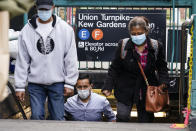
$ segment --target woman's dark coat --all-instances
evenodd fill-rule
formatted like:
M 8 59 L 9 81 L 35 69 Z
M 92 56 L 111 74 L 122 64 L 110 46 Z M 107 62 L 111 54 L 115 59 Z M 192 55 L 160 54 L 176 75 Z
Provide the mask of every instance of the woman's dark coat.
M 123 60 L 121 57 L 121 52 L 122 40 L 120 40 L 118 49 L 117 50 L 114 58 L 108 72 L 108 75 L 105 81 L 104 86 L 101 90 L 109 90 L 111 91 L 114 87 L 114 94 L 118 102 L 124 103 L 124 104 L 128 105 L 139 100 L 139 92 L 141 88 L 142 92 L 142 97 L 144 100 L 146 91 L 146 85 L 144 80 L 141 74 L 137 61 L 137 59 L 140 59 L 139 54 L 135 51 L 135 47 L 130 38 L 125 46 L 125 50 L 127 50 L 127 54 Z M 165 83 L 167 86 L 169 81 L 167 64 L 165 60 L 164 50 L 162 44 L 158 43 L 158 51 L 157 58 L 155 58 L 155 51 L 151 44 L 150 39 L 148 36 L 146 42 L 147 40 L 148 47 L 147 64 L 144 70 L 150 85 L 157 85 L 155 86 Z M 159 71 L 158 72 L 158 78 L 155 74 L 155 70 Z

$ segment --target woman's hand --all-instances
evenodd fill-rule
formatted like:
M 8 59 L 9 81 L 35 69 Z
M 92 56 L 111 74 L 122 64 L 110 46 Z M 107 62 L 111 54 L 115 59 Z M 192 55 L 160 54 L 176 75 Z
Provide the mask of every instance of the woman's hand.
M 169 90 L 168 89 L 167 85 L 166 84 L 162 84 L 160 85 L 162 90 L 165 91 Z

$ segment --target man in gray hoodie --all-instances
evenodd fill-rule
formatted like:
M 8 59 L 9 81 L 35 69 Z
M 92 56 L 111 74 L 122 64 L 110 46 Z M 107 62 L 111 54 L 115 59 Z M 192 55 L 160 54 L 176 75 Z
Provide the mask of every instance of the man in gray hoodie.
M 48 98 L 48 108 L 50 115 L 50 119 L 55 120 L 63 120 L 64 110 L 64 96 L 68 96 L 73 95 L 73 90 L 77 80 L 78 76 L 77 54 L 76 49 L 75 38 L 73 29 L 67 23 L 57 16 L 52 14 L 54 8 L 54 4 L 52 0 L 37 0 L 36 3 L 37 10 L 37 14 L 31 18 L 21 31 L 18 41 L 19 50 L 16 63 L 15 74 L 15 79 L 16 95 L 20 101 L 24 101 L 26 81 L 28 84 L 28 90 L 30 97 L 30 101 L 32 113 L 31 119 L 35 119 L 40 120 L 44 119 L 44 106 L 47 96 Z

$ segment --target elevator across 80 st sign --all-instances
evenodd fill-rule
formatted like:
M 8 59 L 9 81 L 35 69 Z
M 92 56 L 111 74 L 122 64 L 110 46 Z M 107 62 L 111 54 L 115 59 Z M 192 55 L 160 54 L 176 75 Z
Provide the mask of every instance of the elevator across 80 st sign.
M 78 56 L 79 61 L 110 61 L 113 59 L 116 48 L 118 45 L 118 41 L 121 39 L 125 38 L 130 37 L 129 33 L 128 32 L 128 24 L 131 19 L 135 16 L 144 16 L 148 18 L 150 22 L 150 26 L 151 30 L 149 33 L 150 37 L 151 37 L 158 40 L 164 44 L 165 43 L 166 27 L 166 11 L 164 10 L 94 10 L 78 9 L 76 12 L 76 23 L 77 27 L 76 31 L 77 33 L 76 40 Z

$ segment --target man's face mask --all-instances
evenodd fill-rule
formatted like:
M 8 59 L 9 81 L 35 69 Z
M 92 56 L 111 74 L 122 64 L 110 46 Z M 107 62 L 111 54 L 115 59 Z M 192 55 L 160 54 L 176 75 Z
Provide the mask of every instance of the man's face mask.
M 146 37 L 145 32 L 144 34 L 138 35 L 131 35 L 132 42 L 137 45 L 138 45 L 138 46 L 143 44 L 146 39 Z
M 90 94 L 90 89 L 88 88 L 89 89 L 79 90 L 80 89 L 77 90 L 78 94 L 81 99 L 87 99 Z
M 48 10 L 38 10 L 38 16 L 42 21 L 46 21 L 50 19 L 52 15 L 52 9 Z

